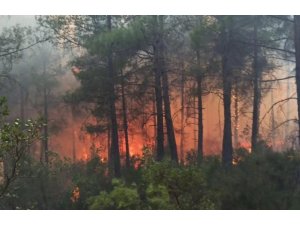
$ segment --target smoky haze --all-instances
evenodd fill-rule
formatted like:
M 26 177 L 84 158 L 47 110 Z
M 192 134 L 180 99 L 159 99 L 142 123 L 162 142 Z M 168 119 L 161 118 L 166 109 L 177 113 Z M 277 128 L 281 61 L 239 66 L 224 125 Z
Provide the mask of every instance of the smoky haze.
M 107 131 L 92 134 L 87 132 L 86 125 L 95 125 L 100 121 L 90 111 L 91 104 L 82 102 L 76 105 L 75 112 L 72 113 L 72 106 L 65 101 L 65 94 L 73 92 L 81 86 L 80 82 L 72 71 L 72 62 L 85 50 L 76 48 L 69 48 L 46 41 L 38 44 L 22 52 L 20 57 L 14 61 L 7 77 L 1 79 L 1 95 L 8 97 L 9 111 L 10 111 L 9 120 L 17 118 L 23 119 L 44 117 L 45 104 L 47 103 L 48 137 L 49 150 L 70 158 L 86 159 L 96 152 L 104 158 L 108 159 L 108 152 L 110 136 Z M 276 150 L 291 148 L 295 145 L 297 127 L 293 119 L 297 118 L 296 100 L 284 101 L 271 108 L 273 104 L 286 98 L 296 97 L 296 92 L 294 78 L 275 82 L 268 86 L 261 99 L 260 114 L 260 137 Z M 186 152 L 197 149 L 198 133 L 197 97 L 191 95 L 194 81 L 186 81 L 184 93 L 182 94 L 175 74 L 169 73 L 171 109 L 178 151 Z M 216 85 L 203 95 L 203 99 L 204 155 L 220 154 L 222 149 L 223 128 L 224 127 L 222 89 Z M 142 106 L 144 111 L 128 117 L 128 131 L 130 151 L 130 155 L 141 155 L 144 145 L 155 149 L 155 107 L 151 101 L 141 105 L 134 102 L 134 98 L 127 97 L 128 113 L 134 112 L 138 107 Z M 233 143 L 235 148 L 243 147 L 251 151 L 251 116 L 252 112 L 251 103 L 246 101 L 253 98 L 252 94 L 239 97 L 236 110 L 237 114 L 232 113 Z M 33 35 L 38 26 L 34 16 L 1 16 L 0 21 L 1 30 L 17 25 L 30 27 L 33 31 L 29 36 Z M 265 79 L 283 78 L 294 75 L 294 64 L 274 59 L 277 67 L 271 71 L 266 72 Z M 125 143 L 122 126 L 122 119 L 118 118 L 119 128 L 119 138 L 121 155 L 125 155 Z M 43 143 L 38 141 L 35 145 L 35 155 L 39 157 Z M 122 108 L 120 95 L 116 101 L 117 115 L 121 114 Z M 186 77 L 192 73 L 186 64 L 183 69 Z M 183 122 L 181 121 L 182 95 L 184 100 L 183 110 L 184 114 Z M 234 103 L 236 96 L 232 95 L 232 112 L 235 112 Z M 130 95 L 130 87 L 126 87 L 125 94 Z M 137 75 L 137 79 L 141 79 L 142 72 Z M 45 90 L 47 98 L 46 103 L 43 94 Z M 237 124 L 233 121 L 238 115 Z M 166 136 L 164 144 L 168 145 Z M 188 37 L 187 32 L 183 38 Z M 189 40 L 185 45 L 190 45 Z

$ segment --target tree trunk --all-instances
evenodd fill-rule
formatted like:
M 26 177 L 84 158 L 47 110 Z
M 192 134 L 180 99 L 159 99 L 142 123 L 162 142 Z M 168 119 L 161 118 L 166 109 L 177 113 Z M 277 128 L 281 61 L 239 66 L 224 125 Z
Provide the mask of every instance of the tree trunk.
M 165 113 L 165 117 L 167 130 L 167 134 L 170 151 L 171 155 L 171 159 L 176 162 L 178 162 L 178 158 L 176 142 L 175 136 L 173 123 L 171 115 L 170 101 L 169 96 L 168 79 L 166 74 L 164 74 L 163 77 L 163 90 L 164 96 L 163 94 L 164 101 Z
M 114 174 L 117 178 L 121 176 L 120 156 L 119 147 L 118 132 L 118 128 L 115 103 L 116 96 L 115 98 L 114 81 L 115 80 L 114 73 L 114 69 L 112 55 L 112 54 L 111 50 L 108 54 L 108 64 L 107 62 L 108 70 L 108 83 L 110 92 L 109 93 L 109 107 L 110 111 L 111 129 L 111 148 L 112 156 L 114 164 Z M 106 20 L 109 33 L 111 30 L 111 16 L 108 15 Z
M 23 88 L 21 84 L 20 87 L 20 119 L 22 123 L 22 125 L 25 120 L 25 107 L 24 92 L 24 86 Z
M 161 66 L 158 42 L 159 42 L 159 39 L 158 34 L 156 40 L 153 46 L 154 54 L 154 65 L 155 91 L 156 111 L 156 137 L 157 157 L 158 162 L 164 158 L 164 141 L 163 120 L 163 114 L 162 97 L 161 76 Z M 156 26 L 157 24 L 157 16 L 156 15 L 154 19 Z
M 71 107 L 71 118 L 72 122 L 71 120 L 72 126 L 71 124 L 72 132 L 72 153 L 73 163 L 77 162 L 76 161 L 76 138 L 74 124 L 75 120 L 74 117 L 75 119 L 74 110 L 75 110 L 73 104 Z
M 298 116 L 298 140 L 300 144 L 300 17 L 299 15 L 295 15 L 294 18 L 294 34 L 295 50 L 296 68 L 296 80 L 297 98 Z
M 184 91 L 185 93 L 184 86 L 184 81 L 185 83 L 184 76 L 184 64 L 182 61 L 181 83 L 181 120 L 180 139 L 180 157 L 181 163 L 184 163 L 184 117 Z
M 222 151 L 222 159 L 223 165 L 228 166 L 232 166 L 233 154 L 232 138 L 231 115 L 231 108 L 232 86 L 232 70 L 229 59 L 231 55 L 232 48 L 230 43 L 231 43 L 232 30 L 231 29 L 232 24 L 227 24 L 229 25 L 224 24 L 223 29 L 221 30 L 222 52 L 221 50 L 222 62 L 222 79 L 223 93 L 224 115 L 224 121 Z
M 255 152 L 257 151 L 257 144 L 259 132 L 259 116 L 260 96 L 260 89 L 259 84 L 260 80 L 258 68 L 258 60 L 257 41 L 257 25 L 255 20 L 254 25 L 254 53 L 253 70 L 254 74 L 253 85 L 253 109 L 252 126 L 252 130 L 251 143 L 252 151 Z
M 234 99 L 234 136 L 234 148 L 238 148 L 239 146 L 239 141 L 238 137 L 239 133 L 239 104 L 238 87 L 237 81 L 235 78 L 235 82 Z
M 275 118 L 274 107 L 272 107 L 271 112 L 271 134 L 272 144 L 272 148 L 274 151 L 276 147 L 275 138 L 276 138 L 275 131 Z M 274 105 L 274 100 L 273 89 L 271 89 L 271 105 Z
M 124 79 L 125 79 L 123 75 L 122 76 L 121 81 L 121 85 L 122 103 L 122 108 L 123 126 L 125 139 L 126 157 L 126 168 L 129 169 L 130 167 L 130 151 L 129 147 L 128 130 L 127 113 L 127 109 L 125 93 L 124 88 Z
M 289 130 L 290 124 L 289 122 L 286 122 L 285 129 L 285 147 L 286 149 L 290 149 L 291 148 L 290 143 L 289 133 L 290 129 Z M 290 105 L 290 101 L 287 101 L 286 106 L 286 119 L 289 120 L 290 118 L 290 110 L 291 112 Z M 290 82 L 291 81 L 287 80 L 287 94 L 286 98 L 289 98 L 290 96 L 290 90 L 291 90 L 290 86 Z
M 113 170 L 113 161 L 111 149 L 111 127 L 110 122 L 108 122 L 107 127 L 107 152 L 108 168 L 110 174 L 111 174 Z
M 44 132 L 43 143 L 44 159 L 47 166 L 49 161 L 48 156 L 48 98 L 46 85 L 45 85 L 43 90 L 44 100 Z
M 228 57 L 230 49 L 229 40 L 229 36 L 230 34 L 228 30 L 227 32 L 223 29 L 222 34 L 224 39 L 224 51 L 222 55 L 222 67 L 223 89 L 223 93 L 224 115 L 224 121 L 223 140 L 222 161 L 224 165 L 229 166 L 233 165 L 232 164 L 233 155 L 232 139 L 231 116 L 231 101 L 232 83 L 231 70 L 229 67 Z
M 198 107 L 198 155 L 197 153 L 198 162 L 201 162 L 203 158 L 203 115 L 202 90 L 202 74 L 198 73 L 200 74 L 197 74 L 197 89 Z M 198 51 L 197 52 L 197 64 L 200 69 L 200 55 Z
M 233 150 L 232 143 L 232 139 L 231 118 L 231 88 L 232 90 L 231 81 L 228 73 L 224 72 L 223 73 L 223 92 L 224 112 L 224 121 L 223 142 L 223 146 L 222 159 L 224 164 L 227 165 L 232 165 L 232 156 Z
M 157 134 L 157 120 L 156 122 L 157 117 L 156 114 L 157 116 L 156 111 L 156 104 L 155 91 L 153 94 L 153 105 L 152 103 L 153 109 L 153 124 L 154 124 L 153 128 L 154 128 L 153 132 L 154 136 L 153 135 L 154 143 L 154 149 L 157 149 L 157 138 L 156 140 Z
M 197 114 L 196 110 L 197 106 L 196 100 L 196 96 L 194 94 L 193 99 L 193 125 L 194 129 L 193 130 L 193 136 L 194 146 L 194 150 L 197 151 L 197 144 L 198 146 L 197 139 Z M 196 88 L 196 85 L 193 87 Z
M 158 41 L 159 46 L 160 62 L 160 72 L 162 77 L 163 91 L 163 97 L 165 113 L 165 117 L 167 132 L 168 141 L 171 155 L 171 159 L 177 163 L 178 163 L 178 158 L 176 141 L 175 136 L 173 123 L 170 104 L 169 89 L 168 76 L 166 71 L 165 60 L 164 52 L 163 33 L 163 16 L 159 16 L 159 25 L 160 29 Z

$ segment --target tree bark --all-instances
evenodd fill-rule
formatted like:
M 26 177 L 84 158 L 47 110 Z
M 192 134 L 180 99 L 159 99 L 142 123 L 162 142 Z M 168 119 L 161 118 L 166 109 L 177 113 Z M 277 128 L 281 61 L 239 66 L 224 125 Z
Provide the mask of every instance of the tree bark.
M 193 132 L 193 136 L 194 146 L 194 150 L 197 151 L 197 144 L 198 146 L 197 137 L 198 133 L 196 132 L 198 131 L 197 128 L 198 128 L 197 125 L 197 114 L 196 110 L 197 106 L 196 97 L 194 94 L 192 101 L 193 101 L 193 129 L 194 127 Z M 194 87 L 195 89 L 196 87 L 196 83 Z
M 231 91 L 232 87 L 231 82 L 229 75 L 229 73 L 225 72 L 223 72 L 223 92 L 224 112 L 224 120 L 223 141 L 223 149 L 222 156 L 223 164 L 226 165 L 232 165 L 232 156 L 233 150 L 232 143 L 232 139 L 231 118 Z M 226 67 L 226 65 L 223 66 Z
M 238 148 L 239 146 L 239 137 L 238 139 L 239 132 L 239 105 L 238 86 L 237 81 L 235 78 L 235 82 L 234 99 L 234 136 L 234 148 Z
M 178 163 L 178 157 L 176 141 L 175 136 L 173 123 L 170 104 L 169 89 L 168 76 L 166 72 L 165 58 L 164 53 L 163 32 L 163 16 L 159 16 L 159 21 L 160 33 L 158 41 L 159 46 L 160 60 L 160 72 L 162 77 L 163 91 L 163 97 L 165 113 L 165 117 L 167 132 L 168 141 L 171 155 L 171 159 L 177 163 Z
M 107 154 L 108 164 L 108 168 L 109 174 L 112 174 L 113 168 L 114 167 L 113 164 L 113 160 L 111 148 L 111 123 L 112 122 L 108 121 L 107 128 Z
M 300 17 L 299 15 L 295 15 L 294 18 L 294 34 L 295 50 L 296 68 L 296 81 L 297 99 L 298 119 L 298 140 L 300 144 Z
M 108 54 L 108 60 L 107 64 L 108 74 L 107 72 L 108 79 L 108 83 L 110 92 L 108 97 L 109 101 L 110 116 L 111 124 L 111 148 L 112 156 L 114 164 L 114 174 L 117 178 L 121 176 L 120 155 L 119 149 L 118 130 L 117 118 L 116 114 L 115 99 L 116 99 L 114 87 L 115 81 L 113 61 L 112 57 L 112 53 L 111 50 Z M 106 19 L 108 31 L 111 32 L 111 17 L 109 14 Z
M 48 97 L 46 85 L 45 85 L 43 90 L 44 100 L 44 124 L 45 122 L 43 129 L 44 127 L 43 143 L 43 145 L 44 159 L 47 166 L 49 162 L 48 155 Z
M 231 96 L 232 88 L 232 80 L 231 71 L 228 59 L 230 48 L 229 40 L 230 36 L 230 31 L 227 31 L 223 30 L 222 33 L 224 43 L 222 57 L 222 69 L 223 89 L 223 93 L 224 115 L 224 121 L 223 140 L 222 161 L 225 166 L 231 166 L 232 164 L 233 154 L 232 139 L 231 116 L 231 100 L 232 94 Z
M 253 70 L 254 74 L 253 83 L 253 109 L 252 126 L 252 130 L 251 143 L 252 151 L 255 152 L 257 151 L 257 144 L 259 132 L 259 117 L 260 97 L 260 89 L 259 84 L 260 86 L 260 80 L 258 66 L 258 61 L 257 32 L 257 25 L 255 20 L 254 23 L 254 51 Z
M 196 78 L 197 80 L 197 89 L 198 107 L 198 155 L 197 153 L 198 162 L 201 162 L 203 159 L 203 111 L 202 92 L 202 74 L 198 73 Z M 200 54 L 198 50 L 197 52 L 197 64 L 200 69 Z
M 121 82 L 121 86 L 122 104 L 122 109 L 123 125 L 125 140 L 126 158 L 126 168 L 129 169 L 130 167 L 130 151 L 129 147 L 128 130 L 127 113 L 127 109 L 125 93 L 124 88 L 124 79 L 125 79 L 123 75 L 122 74 Z
M 73 105 L 71 105 L 71 118 L 72 122 L 71 120 L 72 126 L 71 125 L 72 133 L 72 153 L 73 163 L 77 162 L 76 161 L 76 140 L 75 129 L 74 125 L 75 119 L 74 119 L 75 117 L 74 112 L 75 110 Z
M 160 161 L 164 158 L 164 140 L 163 119 L 163 114 L 162 97 L 161 76 L 161 66 L 159 50 L 159 43 L 160 39 L 158 34 L 156 34 L 156 38 L 155 42 L 153 46 L 154 54 L 154 70 L 155 88 L 155 92 L 156 112 L 156 140 L 157 156 L 157 160 Z M 154 16 L 154 21 L 156 26 L 158 25 L 157 18 L 157 16 Z
M 181 118 L 180 125 L 181 123 L 180 136 L 180 157 L 181 163 L 184 163 L 184 117 L 185 119 L 184 112 L 184 95 L 185 91 L 184 86 L 185 79 L 184 78 L 184 63 L 182 62 L 181 80 L 181 113 Z
M 156 103 L 155 92 L 154 90 L 152 103 L 153 111 L 153 124 L 154 124 L 153 128 L 154 128 L 153 132 L 154 146 L 153 144 L 154 149 L 157 149 L 157 138 L 156 140 L 157 134 L 157 124 Z
M 272 148 L 274 151 L 276 147 L 275 138 L 276 138 L 275 131 L 275 119 L 274 106 L 273 108 L 272 106 L 271 113 L 271 134 L 272 144 Z M 273 89 L 271 89 L 271 105 L 273 106 L 274 104 L 274 100 Z
M 24 92 L 24 88 L 21 84 L 20 86 L 20 119 L 22 123 L 25 121 L 25 105 Z
M 163 91 L 164 95 L 163 95 L 165 111 L 165 116 L 167 132 L 168 141 L 171 155 L 171 159 L 177 163 L 178 163 L 178 158 L 176 142 L 174 130 L 173 121 L 171 115 L 171 111 L 169 95 L 168 80 L 167 76 L 165 73 L 163 76 Z

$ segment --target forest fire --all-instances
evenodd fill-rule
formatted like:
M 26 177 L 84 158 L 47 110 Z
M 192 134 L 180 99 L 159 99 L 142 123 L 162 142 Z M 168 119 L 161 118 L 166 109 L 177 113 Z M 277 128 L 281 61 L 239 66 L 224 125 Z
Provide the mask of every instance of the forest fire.
M 88 159 L 88 154 L 86 149 L 85 147 L 82 151 L 82 157 L 79 157 L 85 161 L 89 160 Z
M 89 159 L 93 151 L 97 150 L 102 159 L 107 159 L 108 155 L 107 146 L 107 134 L 92 135 L 87 133 L 84 128 L 86 120 L 78 118 L 74 121 L 69 121 L 68 123 L 73 125 L 64 129 L 56 136 L 51 137 L 52 146 L 65 156 L 72 157 L 72 142 L 74 141 L 76 146 L 76 159 L 85 161 Z M 213 155 L 220 154 L 221 150 L 222 136 L 223 116 L 214 109 L 219 108 L 223 109 L 217 96 L 210 94 L 204 97 L 204 101 L 205 108 L 203 112 L 204 122 L 205 127 L 204 134 L 204 155 Z M 147 147 L 154 149 L 155 145 L 154 128 L 150 120 L 149 123 L 142 127 L 137 122 L 129 124 L 129 144 L 130 156 L 141 156 L 143 147 Z M 186 119 L 184 131 L 184 148 L 183 150 L 184 154 L 193 149 L 197 149 L 197 128 L 194 124 L 194 118 L 187 119 Z M 244 118 L 240 118 L 239 121 L 239 142 L 238 146 L 245 149 L 251 154 L 251 144 L 247 136 L 243 137 L 242 138 L 243 128 L 248 126 L 249 121 Z M 174 120 L 174 124 L 176 131 L 176 140 L 178 147 L 181 140 L 180 125 L 180 118 L 178 115 Z M 119 139 L 121 155 L 125 156 L 126 147 L 122 129 L 119 133 Z M 172 112 L 178 112 L 179 108 L 179 100 L 174 100 L 172 107 Z M 72 139 L 72 126 L 75 131 L 75 140 Z M 284 143 L 282 140 L 277 140 L 276 145 L 278 146 Z M 167 146 L 167 137 L 165 137 L 165 143 Z M 177 153 L 181 152 L 179 148 Z M 215 119 L 219 117 L 219 121 Z
M 73 203 L 75 203 L 79 200 L 80 196 L 80 190 L 78 186 L 76 186 L 72 192 L 71 198 L 70 198 Z
M 33 16 L 34 26 L 3 26 L 0 30 L 0 66 L 3 76 L 0 93 L 0 209 L 180 209 L 273 209 L 300 208 L 299 173 L 300 159 L 299 155 L 300 77 L 300 16 L 190 16 L 154 15 L 150 16 L 106 15 Z
M 251 143 L 246 141 L 244 141 L 240 143 L 240 147 L 247 150 L 249 154 L 250 152 L 251 154 L 252 148 L 251 147 Z

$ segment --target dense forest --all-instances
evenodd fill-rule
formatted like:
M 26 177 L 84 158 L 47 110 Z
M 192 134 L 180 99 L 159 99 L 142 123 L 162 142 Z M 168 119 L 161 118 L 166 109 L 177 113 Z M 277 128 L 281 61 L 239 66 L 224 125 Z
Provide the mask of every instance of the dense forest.
M 300 16 L 169 16 L 165 15 L 137 16 L 127 15 L 53 16 L 1 16 L 0 25 L 0 209 L 300 209 L 300 98 L 300 38 Z

